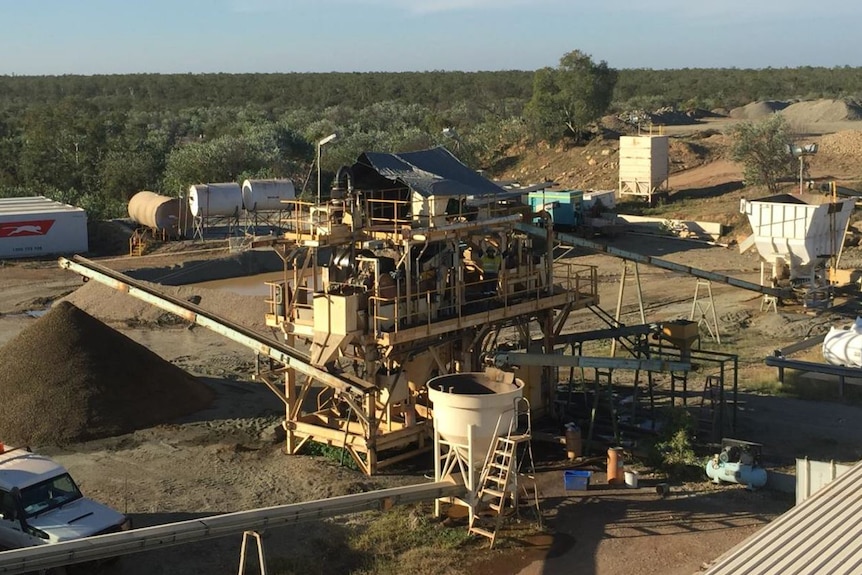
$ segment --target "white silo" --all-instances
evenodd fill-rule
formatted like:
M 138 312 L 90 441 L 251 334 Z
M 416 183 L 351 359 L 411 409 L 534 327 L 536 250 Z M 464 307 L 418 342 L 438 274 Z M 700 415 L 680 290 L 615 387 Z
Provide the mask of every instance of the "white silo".
M 644 197 L 652 204 L 653 196 L 668 194 L 669 160 L 669 143 L 668 136 L 659 134 L 646 134 L 648 135 L 620 136 L 619 167 L 619 196 L 632 195 Z

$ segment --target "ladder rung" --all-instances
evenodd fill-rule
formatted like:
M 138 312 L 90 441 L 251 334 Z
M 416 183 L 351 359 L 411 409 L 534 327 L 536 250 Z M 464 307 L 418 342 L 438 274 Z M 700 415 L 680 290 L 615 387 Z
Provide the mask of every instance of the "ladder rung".
M 496 450 L 494 454 L 505 458 L 511 458 L 512 456 L 511 452 L 503 450 Z
M 495 462 L 490 462 L 489 465 L 491 467 L 495 467 L 499 469 L 506 470 L 509 468 L 509 464 L 503 464 Z
M 485 529 L 480 527 L 472 526 L 469 531 L 483 536 L 490 539 L 495 539 L 495 532 Z
M 502 502 L 498 504 L 496 503 L 489 503 L 489 508 L 490 508 L 497 512 L 498 514 L 501 513 L 504 506 Z
M 483 491 L 484 494 L 488 494 L 492 496 L 501 498 L 505 496 L 505 492 L 496 489 L 488 488 L 484 488 Z
M 531 435 L 529 434 L 517 434 L 519 435 L 514 435 L 510 436 L 511 441 L 514 443 L 520 443 L 525 441 L 529 441 L 531 439 Z
M 492 475 L 487 476 L 488 481 L 493 481 L 499 484 L 505 484 L 507 481 L 507 477 Z

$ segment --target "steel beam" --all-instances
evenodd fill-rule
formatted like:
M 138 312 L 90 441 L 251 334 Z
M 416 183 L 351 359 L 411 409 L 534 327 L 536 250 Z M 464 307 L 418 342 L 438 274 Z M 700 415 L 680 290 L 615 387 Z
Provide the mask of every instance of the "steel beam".
M 579 367 L 609 369 L 620 369 L 639 370 L 657 372 L 691 371 L 691 364 L 687 362 L 678 362 L 649 359 L 634 359 L 580 356 L 517 352 L 498 353 L 494 357 L 494 363 L 497 367 L 514 366 L 542 366 L 565 367 Z

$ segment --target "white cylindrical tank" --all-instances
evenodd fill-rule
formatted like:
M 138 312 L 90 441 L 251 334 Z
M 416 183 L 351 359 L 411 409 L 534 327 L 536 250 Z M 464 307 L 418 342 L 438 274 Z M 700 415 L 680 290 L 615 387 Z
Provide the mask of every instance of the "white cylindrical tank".
M 242 190 L 243 207 L 250 212 L 278 211 L 288 208 L 282 201 L 296 198 L 294 183 L 288 179 L 272 179 L 250 180 L 243 181 Z
M 468 459 L 467 447 L 472 437 L 472 465 L 477 466 L 482 464 L 494 437 L 495 427 L 500 435 L 505 435 L 515 415 L 515 401 L 523 395 L 524 382 L 511 376 L 504 380 L 498 380 L 486 373 L 456 373 L 433 378 L 427 383 L 429 398 L 433 405 L 433 417 L 435 430 L 440 437 L 454 445 L 462 459 Z
M 181 211 L 186 205 L 178 198 L 165 196 L 149 191 L 141 191 L 129 198 L 128 211 L 130 218 L 139 224 L 156 230 L 177 233 L 182 223 L 187 222 L 188 218 L 184 220 Z
M 832 327 L 825 337 L 822 346 L 823 357 L 829 364 L 862 368 L 862 318 L 858 317 L 852 325 L 842 328 Z
M 242 190 L 240 185 L 236 183 L 211 183 L 192 185 L 189 189 L 189 208 L 193 216 L 205 217 L 216 216 L 230 216 L 237 215 L 242 208 Z

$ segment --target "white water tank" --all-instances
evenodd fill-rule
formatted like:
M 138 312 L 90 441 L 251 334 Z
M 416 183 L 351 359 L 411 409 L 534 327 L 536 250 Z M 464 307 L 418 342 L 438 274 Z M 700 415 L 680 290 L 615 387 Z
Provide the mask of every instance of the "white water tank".
M 472 462 L 475 467 L 483 463 L 497 429 L 498 435 L 506 435 L 515 415 L 515 401 L 523 396 L 524 382 L 508 373 L 496 372 L 496 376 L 481 372 L 470 372 L 445 375 L 432 378 L 427 384 L 429 398 L 433 405 L 433 418 L 435 430 L 440 437 L 452 444 L 462 459 L 468 460 L 468 444 L 472 443 Z
M 841 328 L 832 327 L 825 337 L 822 347 L 823 358 L 830 364 L 848 367 L 862 367 L 862 318 L 858 317 L 852 325 Z
M 189 208 L 193 216 L 200 217 L 223 216 L 237 216 L 242 209 L 242 190 L 240 185 L 236 183 L 210 183 L 193 185 L 189 189 Z
M 246 211 L 251 212 L 279 211 L 287 209 L 287 205 L 282 200 L 290 200 L 296 197 L 294 184 L 288 179 L 270 179 L 250 180 L 243 181 L 242 190 L 243 205 Z

